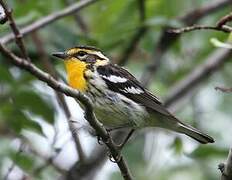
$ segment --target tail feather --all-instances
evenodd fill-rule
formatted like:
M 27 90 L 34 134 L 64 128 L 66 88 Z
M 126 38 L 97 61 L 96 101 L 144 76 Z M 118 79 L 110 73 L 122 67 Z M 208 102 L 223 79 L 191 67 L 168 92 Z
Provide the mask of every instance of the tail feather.
M 203 133 L 197 129 L 190 126 L 186 125 L 182 123 L 179 123 L 179 125 L 177 129 L 177 131 L 186 135 L 190 137 L 203 144 L 212 143 L 214 142 L 214 139 L 206 134 Z

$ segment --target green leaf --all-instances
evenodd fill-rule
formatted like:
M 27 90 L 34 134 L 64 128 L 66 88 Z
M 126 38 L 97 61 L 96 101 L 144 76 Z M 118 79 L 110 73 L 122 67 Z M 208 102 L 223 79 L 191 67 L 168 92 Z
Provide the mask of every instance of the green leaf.
M 211 38 L 210 41 L 215 47 L 225 48 L 228 49 L 232 49 L 232 44 L 227 43 L 223 42 L 222 42 L 216 38 Z
M 171 148 L 175 148 L 174 149 L 177 154 L 180 154 L 181 153 L 183 149 L 183 145 L 182 140 L 178 137 L 177 136 L 171 145 Z
M 41 127 L 37 122 L 32 120 L 23 113 L 22 114 L 21 119 L 22 129 L 26 129 L 34 131 L 42 135 L 44 135 L 43 131 Z
M 1 65 L 0 68 L 0 82 L 6 82 L 10 83 L 13 79 L 13 78 L 8 69 L 8 68 Z
M 44 99 L 39 95 L 35 92 L 31 90 L 20 90 L 20 91 L 16 93 L 13 100 L 14 100 L 14 105 L 18 107 L 19 109 L 28 110 L 28 111 L 33 113 L 36 115 L 40 116 L 46 121 L 50 123 L 54 123 L 55 111 L 53 106 L 52 103 L 51 103 Z
M 232 41 L 232 33 L 230 33 L 228 38 L 228 42 L 231 43 Z
M 227 155 L 228 153 L 228 149 L 224 149 L 217 147 L 210 146 L 204 145 L 206 146 L 200 146 L 196 149 L 190 154 L 190 157 L 195 158 L 203 159 L 212 157 L 221 156 L 219 157 L 223 156 L 223 157 Z
M 20 152 L 13 150 L 15 151 L 11 151 L 10 150 L 9 155 L 13 162 L 23 170 L 27 172 L 31 170 L 33 170 L 34 164 L 35 166 L 35 161 L 33 157 L 25 153 L 22 152 L 18 153 Z
M 6 124 L 17 133 L 20 134 L 23 129 L 26 129 L 34 131 L 42 135 L 44 135 L 41 126 L 36 122 L 32 120 L 23 112 L 19 109 L 17 109 L 10 103 L 6 103 L 1 109 L 2 114 L 1 115 L 3 119 L 4 119 Z

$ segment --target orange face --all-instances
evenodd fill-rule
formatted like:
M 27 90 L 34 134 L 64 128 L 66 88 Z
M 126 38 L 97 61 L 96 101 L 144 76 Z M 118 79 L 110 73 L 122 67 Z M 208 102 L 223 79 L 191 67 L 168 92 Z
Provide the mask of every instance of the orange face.
M 83 63 L 85 62 L 69 59 L 64 61 L 67 73 L 67 76 L 68 84 L 72 87 L 79 90 L 80 91 L 84 92 L 87 88 L 86 80 L 85 80 L 84 76 L 84 72 L 86 69 L 86 63 Z

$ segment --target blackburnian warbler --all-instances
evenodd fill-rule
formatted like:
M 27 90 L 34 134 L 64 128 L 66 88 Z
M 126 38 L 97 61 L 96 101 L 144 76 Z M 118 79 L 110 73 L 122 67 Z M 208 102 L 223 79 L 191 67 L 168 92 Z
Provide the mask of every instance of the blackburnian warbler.
M 99 50 L 95 48 L 86 46 L 77 46 L 66 51 L 54 53 L 53 55 L 64 60 L 66 68 L 68 82 L 70 86 L 84 93 L 90 98 L 93 105 L 96 116 L 105 126 L 113 128 L 122 127 L 129 127 L 133 129 L 137 129 L 145 127 L 159 127 L 185 134 L 203 144 L 214 142 L 214 139 L 195 128 L 185 124 L 179 120 L 166 109 L 159 100 L 159 99 L 142 86 L 136 78 L 126 70 L 119 66 L 111 63 L 109 59 Z

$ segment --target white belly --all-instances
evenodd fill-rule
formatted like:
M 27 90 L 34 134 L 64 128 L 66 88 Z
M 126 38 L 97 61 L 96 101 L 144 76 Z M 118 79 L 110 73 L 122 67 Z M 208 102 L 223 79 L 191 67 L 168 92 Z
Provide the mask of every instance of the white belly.
M 133 127 L 139 127 L 143 126 L 144 123 L 145 125 L 145 120 L 148 115 L 144 107 L 140 106 L 124 96 L 120 94 L 109 91 L 100 97 L 96 98 L 96 96 L 94 99 L 93 95 L 89 94 L 88 95 L 91 99 L 93 103 L 96 116 L 100 122 L 102 122 L 105 126 L 114 127 L 126 126 Z

